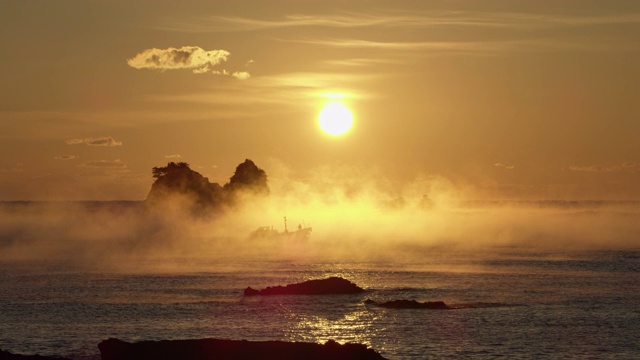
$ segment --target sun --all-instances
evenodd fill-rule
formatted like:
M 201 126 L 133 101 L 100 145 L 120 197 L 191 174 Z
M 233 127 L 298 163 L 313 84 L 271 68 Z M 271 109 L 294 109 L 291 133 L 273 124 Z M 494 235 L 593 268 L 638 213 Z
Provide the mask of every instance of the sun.
M 333 136 L 339 136 L 344 134 L 352 127 L 353 119 L 351 112 L 344 104 L 336 102 L 331 102 L 324 106 L 318 116 L 318 122 L 321 129 L 326 133 Z

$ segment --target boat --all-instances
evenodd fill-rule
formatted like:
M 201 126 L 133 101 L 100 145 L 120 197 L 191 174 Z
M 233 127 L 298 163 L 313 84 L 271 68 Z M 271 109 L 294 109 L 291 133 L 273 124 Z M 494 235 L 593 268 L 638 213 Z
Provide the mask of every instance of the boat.
M 260 227 L 255 230 L 251 233 L 251 238 L 263 239 L 286 240 L 305 241 L 309 238 L 312 228 L 303 223 L 298 225 L 296 230 L 290 231 L 287 225 L 287 218 L 288 217 L 284 216 L 284 231 L 279 231 L 274 229 L 273 226 L 266 226 Z

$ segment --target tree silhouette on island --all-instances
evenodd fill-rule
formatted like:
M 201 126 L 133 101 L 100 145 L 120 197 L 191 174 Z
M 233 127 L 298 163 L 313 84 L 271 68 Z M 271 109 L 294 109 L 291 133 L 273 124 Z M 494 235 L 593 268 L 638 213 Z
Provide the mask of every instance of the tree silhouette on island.
M 266 172 L 255 165 L 253 161 L 247 159 L 237 166 L 234 174 L 228 183 L 222 186 L 217 183 L 212 183 L 205 177 L 190 168 L 187 162 L 170 162 L 164 167 L 152 167 L 152 173 L 155 180 L 147 197 L 145 203 L 152 206 L 161 206 L 169 201 L 182 201 L 194 212 L 204 214 L 219 211 L 237 204 L 244 197 L 267 196 L 270 192 Z

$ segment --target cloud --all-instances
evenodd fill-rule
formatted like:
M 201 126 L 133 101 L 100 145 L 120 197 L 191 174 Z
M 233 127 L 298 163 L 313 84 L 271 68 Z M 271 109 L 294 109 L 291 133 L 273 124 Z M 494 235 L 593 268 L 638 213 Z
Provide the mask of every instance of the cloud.
M 351 59 L 327 60 L 325 62 L 326 64 L 342 66 L 353 67 L 373 66 L 383 64 L 400 64 L 403 62 L 389 58 L 385 59 L 381 58 L 370 59 L 364 58 L 349 58 Z
M 634 50 L 638 47 L 634 39 L 625 36 L 610 42 L 592 37 L 549 37 L 548 29 L 583 28 L 607 25 L 622 26 L 640 24 L 640 14 L 630 13 L 585 15 L 546 13 L 459 11 L 417 11 L 380 10 L 372 12 L 346 12 L 328 15 L 291 14 L 276 18 L 259 18 L 219 16 L 202 17 L 162 27 L 165 30 L 198 33 L 253 31 L 307 27 L 330 29 L 340 29 L 343 39 L 300 39 L 299 32 L 293 31 L 282 41 L 288 41 L 338 47 L 386 49 L 391 51 L 404 50 L 426 50 L 440 52 L 469 52 L 473 53 L 534 52 L 567 50 L 592 51 Z M 510 36 L 486 36 L 480 29 L 499 30 Z M 419 36 L 406 37 L 404 30 L 421 31 Z M 362 38 L 362 32 L 357 29 L 367 29 L 368 39 Z M 440 31 L 425 31 L 441 28 L 446 36 L 437 35 Z M 396 41 L 388 41 L 394 37 L 389 34 L 396 34 L 400 36 Z M 351 29 L 358 31 L 357 35 L 350 34 Z
M 171 26 L 166 27 L 163 29 L 185 32 L 246 31 L 283 28 L 303 27 L 348 28 L 375 27 L 417 27 L 421 28 L 442 25 L 491 25 L 488 20 L 478 24 L 478 21 L 468 17 L 456 17 L 456 15 L 445 17 L 443 12 L 429 14 L 415 15 L 396 15 L 382 14 L 348 13 L 337 15 L 310 15 L 300 14 L 288 15 L 278 19 L 261 19 L 232 16 L 234 17 L 213 16 L 206 19 L 193 19 L 193 21 L 175 23 Z M 451 12 L 449 14 L 460 14 Z
M 0 174 L 7 173 L 7 174 L 12 173 L 23 173 L 24 171 L 21 164 L 17 164 L 16 166 L 9 168 L 0 168 Z
M 236 78 L 241 80 L 245 80 L 249 78 L 250 78 L 250 74 L 247 72 L 235 72 L 230 75 Z
M 171 154 L 169 155 L 165 155 L 165 158 L 168 159 L 179 159 L 183 157 L 179 154 Z
M 148 97 L 152 100 L 163 102 L 189 102 L 211 104 L 240 104 L 244 106 L 248 103 L 273 104 L 291 104 L 292 101 L 298 104 L 313 102 L 324 99 L 334 98 L 339 93 L 344 98 L 351 100 L 371 98 L 378 95 L 363 87 L 368 81 L 386 77 L 386 74 L 359 74 L 354 72 L 346 73 L 312 72 L 293 72 L 276 75 L 259 77 L 252 80 L 252 86 L 248 87 L 240 85 L 232 86 L 225 84 L 224 91 L 219 91 L 221 87 L 216 84 L 211 84 L 211 91 L 201 91 L 184 94 L 158 95 Z M 249 111 L 244 107 L 240 107 L 235 110 L 225 113 L 231 117 L 258 116 L 255 111 Z
M 614 167 L 604 167 L 599 165 L 595 165 L 581 166 L 571 165 L 573 166 L 569 166 L 569 170 L 579 172 L 609 172 L 614 171 Z
M 87 162 L 81 165 L 81 166 L 85 167 L 96 168 L 117 168 L 122 169 L 126 168 L 126 164 L 121 161 L 120 159 L 117 159 L 112 161 L 108 160 L 96 160 Z
M 393 41 L 395 42 L 357 39 L 312 39 L 310 40 L 292 40 L 292 42 L 312 44 L 342 48 L 365 48 L 400 51 L 401 50 L 418 50 L 441 51 L 454 51 L 477 52 L 483 51 L 488 52 L 494 52 L 504 50 L 509 43 L 514 44 L 517 42 L 481 41 Z
M 501 163 L 499 162 L 493 164 L 494 167 L 502 168 L 508 170 L 512 170 L 516 167 L 515 166 Z
M 100 138 L 95 138 L 75 139 L 71 139 L 66 141 L 67 145 L 72 145 L 85 144 L 89 146 L 103 146 L 108 147 L 121 146 L 123 142 L 115 140 L 111 137 L 102 137 Z
M 624 24 L 640 24 L 640 14 L 582 15 L 504 12 L 442 11 L 414 11 L 410 12 L 382 10 L 384 12 L 372 13 L 346 12 L 341 14 L 325 15 L 316 15 L 294 14 L 275 19 L 257 19 L 259 18 L 213 16 L 206 19 L 199 18 L 186 22 L 179 22 L 164 28 L 166 30 L 189 32 L 251 31 L 269 29 L 301 27 L 315 27 L 344 29 L 353 28 L 411 28 L 418 29 L 442 27 L 475 28 L 496 28 L 532 30 L 555 28 Z
M 593 41 L 589 39 L 573 39 L 569 41 L 564 39 L 550 38 L 510 40 L 486 39 L 471 41 L 390 41 L 367 40 L 358 38 L 340 38 L 324 39 L 291 39 L 282 41 L 339 48 L 362 49 L 369 49 L 383 51 L 402 52 L 415 52 L 424 55 L 456 54 L 488 56 L 499 54 L 512 53 L 514 54 L 569 50 L 578 51 L 598 51 L 622 49 L 630 49 L 631 45 L 618 42 L 602 43 Z
M 600 172 L 617 172 L 621 171 L 634 172 L 638 168 L 638 164 L 633 162 L 626 162 L 619 166 L 615 165 L 611 166 L 593 165 L 581 166 L 573 165 L 569 166 L 569 170 L 577 172 L 589 172 L 593 173 Z
M 137 69 L 165 70 L 186 69 L 192 70 L 195 73 L 205 73 L 211 71 L 211 68 L 227 60 L 230 54 L 227 50 L 213 50 L 207 51 L 197 46 L 184 46 L 180 48 L 173 48 L 161 49 L 153 48 L 145 50 L 127 61 L 128 65 Z
M 232 73 L 225 69 L 221 70 L 212 70 L 211 73 L 213 74 L 234 77 L 241 80 L 245 80 L 249 78 L 250 78 L 250 74 L 247 72 L 234 72 Z
M 218 75 L 231 76 L 241 80 L 247 80 L 251 75 L 247 72 L 230 72 L 226 70 L 213 70 L 215 66 L 227 61 L 231 53 L 225 50 L 212 50 L 208 51 L 196 46 L 184 46 L 180 48 L 173 48 L 161 49 L 153 48 L 145 50 L 132 58 L 127 60 L 128 65 L 137 69 L 147 69 L 164 71 L 169 70 L 178 70 L 185 69 L 190 70 L 195 74 L 214 74 Z
M 71 139 L 66 141 L 66 143 L 69 145 L 74 145 L 81 144 L 85 142 L 85 139 Z
M 72 160 L 78 158 L 74 155 L 57 155 L 59 156 L 55 156 L 54 159 L 59 160 Z

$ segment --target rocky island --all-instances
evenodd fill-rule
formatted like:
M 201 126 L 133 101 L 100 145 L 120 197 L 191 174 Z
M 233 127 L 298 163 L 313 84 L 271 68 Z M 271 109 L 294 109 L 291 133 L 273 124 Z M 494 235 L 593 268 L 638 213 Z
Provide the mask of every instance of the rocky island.
M 396 300 L 378 303 L 370 299 L 366 299 L 364 303 L 374 305 L 381 307 L 395 309 L 436 309 L 443 310 L 454 309 L 442 301 L 424 302 L 419 302 L 415 300 Z
M 280 286 L 268 287 L 261 290 L 257 290 L 249 287 L 244 290 L 244 295 L 249 296 L 289 295 L 318 295 L 341 294 L 356 294 L 366 291 L 353 283 L 345 279 L 338 277 L 330 277 L 325 279 L 319 279 L 306 281 L 301 283 L 291 284 L 284 286 Z
M 229 182 L 222 186 L 217 183 L 211 183 L 206 177 L 191 169 L 187 163 L 183 162 L 176 163 L 170 162 L 164 167 L 153 167 L 152 173 L 155 180 L 145 201 L 146 206 L 159 207 L 169 202 L 177 202 L 186 206 L 195 213 L 206 214 L 218 212 L 234 206 L 245 196 L 264 196 L 270 194 L 266 172 L 255 165 L 253 161 L 246 159 L 243 163 L 239 164 Z

